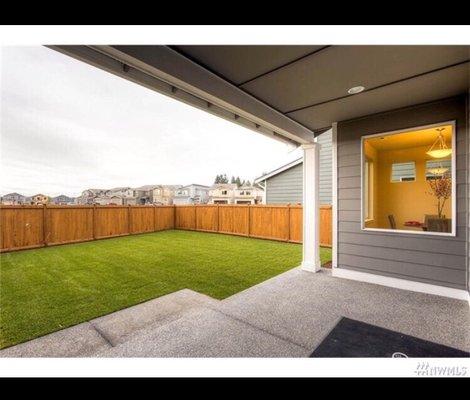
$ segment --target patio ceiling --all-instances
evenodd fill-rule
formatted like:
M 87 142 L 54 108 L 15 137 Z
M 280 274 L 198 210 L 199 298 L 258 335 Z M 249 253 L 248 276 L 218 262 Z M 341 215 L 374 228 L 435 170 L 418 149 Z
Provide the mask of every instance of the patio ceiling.
M 233 84 L 313 131 L 321 131 L 330 127 L 333 122 L 355 118 L 365 115 L 448 97 L 466 92 L 469 87 L 469 76 L 470 46 L 464 46 L 187 46 L 175 46 L 176 50 L 228 80 Z M 356 95 L 348 95 L 348 88 L 364 85 L 365 91 Z
M 470 46 L 224 46 L 51 46 L 57 50 L 131 80 L 270 136 L 299 143 L 311 142 L 313 136 L 331 127 L 332 123 L 417 104 L 429 102 L 464 93 L 469 90 L 470 60 Z M 364 85 L 365 91 L 354 95 L 348 94 L 348 88 Z

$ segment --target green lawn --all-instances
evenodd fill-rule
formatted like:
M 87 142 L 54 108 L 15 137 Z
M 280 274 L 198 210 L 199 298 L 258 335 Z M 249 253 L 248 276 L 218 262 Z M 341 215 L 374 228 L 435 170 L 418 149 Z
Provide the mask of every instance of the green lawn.
M 222 299 L 294 267 L 299 265 L 301 258 L 301 245 L 217 234 L 173 230 L 90 242 L 8 253 L 0 255 L 0 349 L 154 298 L 185 288 L 191 289 L 218 299 Z M 331 258 L 331 249 L 321 249 L 322 264 Z

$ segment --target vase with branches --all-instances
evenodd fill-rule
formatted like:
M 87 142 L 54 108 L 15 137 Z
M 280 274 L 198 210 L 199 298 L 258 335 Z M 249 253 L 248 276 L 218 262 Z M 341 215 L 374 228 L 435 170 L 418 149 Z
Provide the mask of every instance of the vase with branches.
M 452 191 L 452 185 L 451 178 L 448 174 L 444 174 L 428 181 L 430 189 L 428 193 L 433 196 L 437 199 L 437 214 L 439 219 L 444 218 L 443 213 L 444 206 L 447 200 L 451 197 Z

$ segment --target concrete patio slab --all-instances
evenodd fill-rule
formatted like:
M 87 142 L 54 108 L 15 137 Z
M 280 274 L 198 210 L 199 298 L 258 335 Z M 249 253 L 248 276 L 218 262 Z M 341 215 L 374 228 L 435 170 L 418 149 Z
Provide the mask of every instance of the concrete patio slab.
M 111 347 L 111 344 L 88 322 L 77 325 L 38 338 L 0 351 L 0 357 L 84 357 L 91 356 L 97 352 Z
M 465 350 L 470 350 L 470 316 L 468 303 L 464 301 L 338 278 L 332 277 L 330 271 L 325 269 L 315 274 L 297 269 L 293 269 L 226 299 L 220 305 L 221 311 L 300 345 L 314 349 L 342 316 L 348 317 L 424 339 Z
M 103 351 L 96 355 L 103 357 L 300 357 L 309 355 L 309 350 L 219 312 L 211 309 L 202 308 L 193 310 L 177 320 L 156 329 L 147 329 L 145 334 L 141 334 L 118 346 Z
M 181 317 L 187 311 L 194 307 L 209 306 L 215 307 L 219 301 L 207 296 L 188 289 L 184 289 L 116 312 L 90 321 L 93 326 L 104 336 L 108 339 L 113 346 L 123 342 L 130 336 L 137 334 L 141 330 L 150 326 L 154 329 L 159 325 L 165 324 Z

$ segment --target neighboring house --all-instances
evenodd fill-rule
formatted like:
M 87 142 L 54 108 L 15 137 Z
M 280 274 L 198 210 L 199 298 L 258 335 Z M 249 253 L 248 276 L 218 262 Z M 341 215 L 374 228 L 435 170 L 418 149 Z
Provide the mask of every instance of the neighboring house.
M 173 204 L 204 204 L 208 202 L 209 198 L 209 191 L 210 187 L 204 185 L 194 184 L 189 184 L 191 185 L 184 186 L 176 190 L 173 199 Z
M 1 204 L 8 205 L 16 205 L 25 204 L 27 200 L 26 196 L 20 194 L 15 192 L 16 193 L 10 193 L 3 196 L 2 196 L 0 200 Z
M 60 195 L 55 197 L 54 196 L 51 200 L 52 205 L 53 204 L 60 205 L 65 205 L 74 204 L 75 200 L 75 198 L 64 195 Z
M 234 190 L 234 204 L 262 204 L 264 195 L 264 190 L 257 186 L 253 185 L 244 185 L 239 187 Z
M 263 184 L 266 192 L 266 204 L 302 204 L 303 200 L 303 158 L 301 157 L 280 167 L 256 179 L 255 183 Z M 317 142 L 321 145 L 320 152 L 320 172 L 319 192 L 320 204 L 332 204 L 332 130 L 330 129 L 317 137 Z
M 132 205 L 137 205 L 137 190 L 130 187 L 116 187 L 118 188 L 113 188 L 106 191 L 105 196 L 106 197 L 113 200 L 109 204 Z M 121 203 L 115 201 L 119 198 Z
M 76 204 L 96 204 L 105 205 L 109 204 L 122 205 L 137 205 L 137 190 L 133 189 L 129 187 L 117 187 L 119 188 L 108 189 L 88 189 L 82 192 L 82 195 L 76 199 Z
M 31 197 L 31 203 L 36 205 L 47 204 L 49 201 L 49 197 L 45 195 L 41 194 L 37 194 Z
M 230 184 L 216 184 L 212 185 L 209 191 L 209 204 L 234 204 L 235 196 L 235 191 L 237 188 L 237 184 Z
M 182 187 L 182 185 L 157 185 L 152 191 L 152 203 L 159 205 L 169 205 L 173 204 L 173 199 L 176 191 Z
M 103 205 L 127 205 L 124 203 L 124 199 L 122 196 L 114 195 L 109 195 L 104 196 L 99 196 L 94 198 L 94 204 Z
M 136 194 L 136 198 L 137 204 L 143 205 L 148 204 L 153 204 L 153 190 L 157 188 L 160 185 L 146 185 L 139 187 L 135 188 Z
M 81 196 L 77 197 L 76 202 L 78 204 L 86 205 L 89 204 L 94 204 L 97 197 L 104 197 L 106 192 L 106 189 L 87 189 L 82 192 Z

